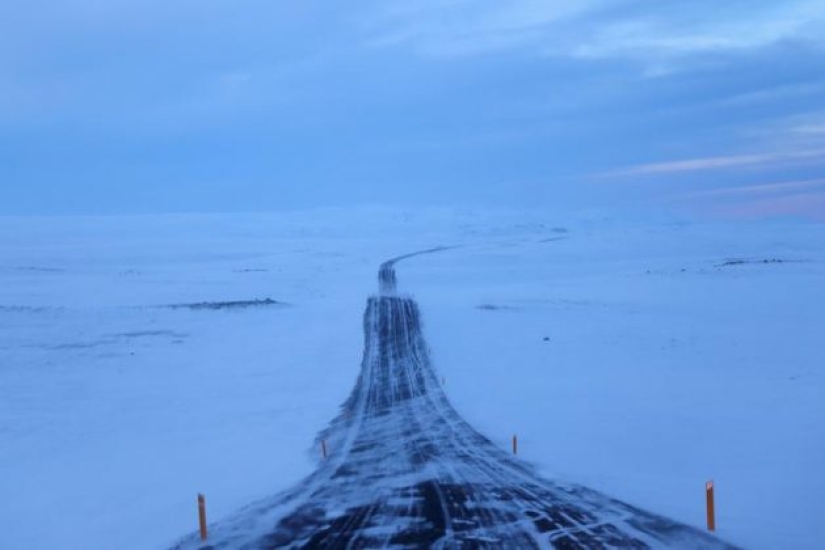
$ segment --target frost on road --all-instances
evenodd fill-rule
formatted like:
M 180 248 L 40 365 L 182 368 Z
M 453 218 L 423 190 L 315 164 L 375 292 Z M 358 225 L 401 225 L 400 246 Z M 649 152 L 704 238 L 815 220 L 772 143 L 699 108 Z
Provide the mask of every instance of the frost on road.
M 329 453 L 312 475 L 288 492 L 249 506 L 224 522 L 211 526 L 209 540 L 203 544 L 192 535 L 175 548 L 483 548 L 732 548 L 699 530 L 639 509 L 578 485 L 542 479 L 529 467 L 476 432 L 451 408 L 431 363 L 421 329 L 419 308 L 413 299 L 396 294 L 395 262 L 405 256 L 384 263 L 379 271 L 380 295 L 369 298 L 364 318 L 365 344 L 361 373 L 339 416 L 317 438 L 324 441 Z

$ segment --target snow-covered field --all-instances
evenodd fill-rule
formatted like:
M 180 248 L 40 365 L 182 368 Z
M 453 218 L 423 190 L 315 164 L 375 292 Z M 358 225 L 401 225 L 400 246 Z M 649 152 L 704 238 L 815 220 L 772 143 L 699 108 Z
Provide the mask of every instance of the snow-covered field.
M 533 462 L 546 477 L 581 483 L 649 510 L 701 528 L 704 522 L 704 481 L 716 480 L 719 535 L 748 548 L 820 548 L 818 529 L 825 514 L 825 371 L 822 337 L 825 331 L 825 226 L 787 222 L 736 224 L 631 224 L 615 220 L 559 218 L 535 213 L 358 210 L 260 215 L 0 219 L 0 548 L 161 549 L 196 528 L 195 493 L 206 493 L 210 520 L 218 520 L 248 503 L 287 488 L 312 471 L 319 454 L 312 444 L 354 385 L 363 348 L 362 315 L 367 296 L 377 290 L 376 269 L 384 259 L 442 244 L 458 248 L 406 260 L 397 269 L 403 288 L 417 297 L 434 363 L 445 378 L 448 397 L 468 422 L 504 448 L 517 432 L 523 459 Z

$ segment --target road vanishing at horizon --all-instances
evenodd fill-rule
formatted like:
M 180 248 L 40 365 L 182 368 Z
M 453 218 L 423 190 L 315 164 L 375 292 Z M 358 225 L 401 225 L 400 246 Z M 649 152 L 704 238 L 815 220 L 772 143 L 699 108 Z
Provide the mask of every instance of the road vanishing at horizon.
M 226 520 L 210 526 L 209 539 L 202 543 L 194 533 L 175 546 L 176 550 L 202 549 L 361 548 L 553 548 L 560 549 L 647 548 L 734 549 L 730 545 L 697 529 L 642 510 L 579 485 L 541 479 L 532 469 L 473 429 L 451 406 L 431 362 L 421 328 L 421 315 L 414 299 L 397 294 L 395 265 L 399 260 L 443 249 L 434 249 L 395 258 L 382 264 L 379 271 L 380 294 L 369 298 L 364 316 L 365 343 L 360 375 L 340 414 L 317 436 L 330 452 L 314 472 L 288 492 L 251 504 Z

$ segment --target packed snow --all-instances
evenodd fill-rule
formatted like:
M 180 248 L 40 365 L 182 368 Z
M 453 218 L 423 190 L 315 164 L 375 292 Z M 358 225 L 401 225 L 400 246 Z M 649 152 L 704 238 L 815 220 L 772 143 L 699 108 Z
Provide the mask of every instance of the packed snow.
M 370 298 L 364 316 L 364 355 L 356 383 L 337 417 L 316 438 L 323 458 L 314 472 L 285 492 L 243 508 L 237 515 L 212 526 L 206 543 L 204 533 L 189 535 L 174 550 L 258 548 L 268 550 L 291 548 L 473 548 L 556 549 L 633 548 L 639 550 L 661 547 L 728 550 L 736 548 L 697 529 L 640 509 L 579 485 L 541 478 L 529 464 L 511 455 L 467 424 L 449 403 L 437 372 L 430 360 L 429 347 L 421 329 L 421 313 L 415 299 L 399 292 L 396 265 L 401 260 L 447 250 L 443 247 L 400 256 L 383 263 L 379 271 L 379 295 Z

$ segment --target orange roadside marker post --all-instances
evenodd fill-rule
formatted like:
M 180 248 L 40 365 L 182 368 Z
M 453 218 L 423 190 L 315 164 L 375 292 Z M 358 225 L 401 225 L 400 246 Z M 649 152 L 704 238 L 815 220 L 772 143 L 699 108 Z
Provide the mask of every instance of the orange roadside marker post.
M 198 503 L 199 521 L 200 539 L 204 542 L 207 538 L 206 512 L 205 505 L 205 498 L 203 494 L 198 494 Z
M 518 444 L 517 435 L 513 435 L 512 438 L 512 451 L 515 456 L 517 453 L 518 448 Z
M 716 527 L 715 522 L 715 513 L 714 490 L 714 482 L 709 480 L 706 484 L 706 495 L 707 517 L 707 527 L 709 531 L 714 532 Z

